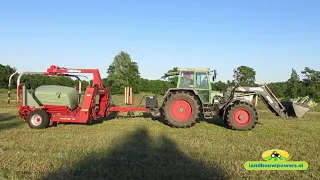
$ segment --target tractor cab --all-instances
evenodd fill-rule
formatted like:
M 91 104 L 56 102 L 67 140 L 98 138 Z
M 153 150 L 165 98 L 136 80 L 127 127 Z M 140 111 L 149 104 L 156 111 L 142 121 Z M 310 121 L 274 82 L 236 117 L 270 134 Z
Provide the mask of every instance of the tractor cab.
M 177 87 L 175 88 L 184 89 L 191 89 L 195 91 L 199 96 L 203 104 L 210 104 L 212 101 L 211 89 L 210 74 L 210 69 L 208 68 L 178 68 L 178 80 Z M 214 74 L 212 78 L 213 82 L 215 79 L 217 74 L 215 70 L 214 69 Z

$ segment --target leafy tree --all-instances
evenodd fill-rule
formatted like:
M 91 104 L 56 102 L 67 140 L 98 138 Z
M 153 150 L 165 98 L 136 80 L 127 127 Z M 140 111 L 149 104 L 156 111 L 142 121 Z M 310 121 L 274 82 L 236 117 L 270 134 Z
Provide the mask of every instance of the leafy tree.
M 292 69 L 291 77 L 290 78 L 287 82 L 287 87 L 285 93 L 286 97 L 289 98 L 297 98 L 299 95 L 300 86 L 301 88 L 300 84 L 300 80 L 299 76 L 296 71 L 297 70 Z
M 73 87 L 73 86 L 78 85 L 78 81 L 76 80 L 71 79 L 70 77 L 52 76 L 36 75 L 35 75 L 27 74 L 23 76 L 22 75 L 21 82 L 25 84 L 26 88 L 30 89 L 34 89 L 40 86 L 45 85 L 57 85 Z M 83 83 L 82 84 L 82 88 L 87 86 Z
M 304 85 L 303 88 L 304 95 L 309 95 L 314 98 L 314 99 L 319 101 L 320 99 L 320 71 L 317 71 L 312 69 L 308 67 L 305 67 L 304 71 L 300 72 L 304 75 L 303 84 Z
M 170 76 L 168 77 L 165 75 L 166 73 L 160 78 L 163 79 L 167 79 L 170 84 L 171 87 L 176 87 L 176 86 L 178 82 L 178 76 Z M 176 72 L 178 68 L 179 67 L 173 67 L 173 68 L 167 71 L 167 73 L 169 73 Z
M 102 80 L 102 84 L 106 87 L 108 87 L 108 78 L 103 78 Z
M 119 54 L 114 57 L 114 61 L 113 62 L 109 67 L 107 71 L 109 75 L 107 79 L 107 86 L 111 89 L 111 93 L 123 93 L 125 87 L 132 87 L 135 93 L 139 92 L 140 78 L 139 68 L 136 62 L 131 61 L 130 55 L 128 53 L 121 51 Z
M 234 80 L 231 81 L 229 80 L 228 79 L 226 83 L 228 87 L 233 86 L 235 85 Z
M 228 88 L 228 84 L 221 81 L 216 82 L 212 83 L 212 89 L 215 91 L 223 91 L 227 89 Z
M 256 77 L 256 73 L 254 69 L 247 66 L 241 66 L 237 68 L 238 72 L 239 72 L 238 75 L 237 80 L 239 83 L 239 85 L 244 86 L 253 86 L 257 85 L 255 83 Z
M 142 78 L 140 80 L 140 91 L 145 92 L 152 92 L 151 84 L 150 80 Z
M 169 82 L 161 80 L 150 80 L 142 78 L 141 77 L 140 82 L 141 82 L 140 91 L 145 92 L 157 94 L 163 95 L 170 86 Z
M 160 80 L 150 80 L 150 90 L 151 90 L 150 92 L 152 93 L 164 95 L 167 89 L 169 88 L 170 84 L 168 82 Z
M 81 90 L 84 91 L 89 84 L 89 82 L 85 80 L 81 80 Z M 78 85 L 79 81 L 77 80 L 75 80 L 74 85 Z
M 285 92 L 287 88 L 287 83 L 285 82 L 271 82 L 273 83 L 269 83 L 268 86 L 270 89 L 275 95 L 276 96 L 280 98 L 282 98 L 286 96 Z
M 0 88 L 7 88 L 8 86 L 8 82 L 9 78 L 12 73 L 16 72 L 16 68 L 12 67 L 8 65 L 4 65 L 0 64 Z

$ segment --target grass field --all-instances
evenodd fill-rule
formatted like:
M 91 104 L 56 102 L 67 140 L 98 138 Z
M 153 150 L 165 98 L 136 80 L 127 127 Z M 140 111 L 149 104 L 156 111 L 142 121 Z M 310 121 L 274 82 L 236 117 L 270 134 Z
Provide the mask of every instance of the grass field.
M 302 119 L 291 119 L 286 120 L 276 117 L 261 104 L 258 105 L 260 122 L 252 131 L 241 132 L 229 130 L 224 127 L 219 119 L 203 121 L 188 129 L 177 129 L 168 127 L 159 121 L 141 117 L 129 118 L 122 117 L 105 121 L 91 126 L 85 125 L 63 124 L 51 128 L 39 130 L 31 129 L 17 117 L 17 108 L 13 100 L 10 108 L 6 106 L 7 94 L 1 93 L 0 98 L 0 179 L 200 179 L 312 179 L 320 179 L 320 159 L 319 155 L 320 143 L 320 121 L 319 106 L 313 109 Z M 309 169 L 305 171 L 245 171 L 243 164 L 247 161 L 262 160 L 261 155 L 265 150 L 276 148 L 288 151 L 292 156 L 292 160 L 309 162 Z M 122 105 L 123 96 L 113 96 L 115 103 Z M 137 101 L 142 95 L 136 97 Z

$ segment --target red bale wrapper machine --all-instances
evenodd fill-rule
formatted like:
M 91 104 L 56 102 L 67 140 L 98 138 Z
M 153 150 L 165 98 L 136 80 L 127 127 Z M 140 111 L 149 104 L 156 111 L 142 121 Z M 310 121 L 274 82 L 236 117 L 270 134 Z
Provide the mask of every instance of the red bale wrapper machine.
M 165 92 L 163 104 L 159 106 L 157 96 L 146 96 L 145 106 L 141 106 L 142 98 L 139 105 L 134 107 L 134 101 L 131 87 L 125 87 L 125 100 L 126 106 L 122 107 L 113 105 L 109 89 L 102 84 L 100 73 L 98 69 L 83 69 L 63 68 L 55 65 L 51 65 L 46 72 L 21 72 L 17 78 L 17 101 L 19 105 L 19 112 L 20 118 L 26 121 L 31 128 L 44 128 L 52 126 L 55 123 L 74 123 L 91 124 L 104 118 L 109 116 L 112 112 L 126 112 L 131 115 L 135 112 L 143 112 L 150 113 L 154 112 L 161 115 L 166 123 L 172 127 L 183 128 L 190 127 L 199 122 L 201 116 L 205 119 L 211 119 L 215 117 L 221 118 L 229 128 L 236 130 L 250 130 L 254 128 L 258 122 L 258 113 L 256 109 L 258 96 L 275 115 L 287 118 L 292 108 L 296 117 L 301 117 L 312 107 L 299 103 L 290 103 L 285 107 L 277 98 L 265 84 L 259 87 L 241 87 L 238 83 L 233 87 L 228 87 L 223 93 L 212 91 L 211 82 L 211 72 L 213 72 L 212 81 L 214 81 L 217 75 L 216 70 L 212 71 L 208 68 L 178 68 L 177 72 L 171 72 L 166 74 L 167 77 L 172 76 L 178 76 L 178 81 L 176 87 L 170 88 Z M 72 87 L 53 85 L 46 85 L 40 86 L 32 91 L 28 91 L 25 84 L 21 83 L 21 77 L 25 74 L 40 74 L 46 76 L 61 76 L 76 77 L 79 81 L 79 87 Z M 82 98 L 81 83 L 81 79 L 76 74 L 85 74 L 89 73 L 93 75 L 92 83 L 87 86 Z M 9 77 L 8 106 L 10 103 L 10 93 L 12 77 L 19 73 L 14 73 Z M 237 79 L 237 70 L 233 76 Z
M 28 123 L 31 128 L 45 128 L 53 125 L 54 122 L 59 123 L 86 123 L 90 124 L 94 121 L 107 116 L 112 112 L 134 112 L 136 111 L 149 112 L 151 108 L 147 109 L 146 106 L 134 107 L 131 106 L 134 102 L 131 88 L 126 88 L 126 96 L 125 101 L 128 106 L 124 107 L 116 106 L 112 104 L 110 91 L 102 83 L 101 77 L 98 69 L 81 69 L 63 68 L 55 65 L 51 65 L 46 72 L 24 72 L 20 74 L 17 79 L 17 100 L 19 104 L 19 116 Z M 79 81 L 79 86 L 75 87 L 70 87 L 54 85 L 44 85 L 37 88 L 31 92 L 28 91 L 25 84 L 21 83 L 21 77 L 26 74 L 40 74 L 46 76 L 61 76 L 76 77 Z M 89 73 L 93 75 L 92 85 L 86 87 L 81 104 L 81 79 L 74 73 Z M 8 104 L 10 104 L 10 97 L 11 81 L 12 77 L 19 73 L 15 73 L 10 76 L 9 81 Z

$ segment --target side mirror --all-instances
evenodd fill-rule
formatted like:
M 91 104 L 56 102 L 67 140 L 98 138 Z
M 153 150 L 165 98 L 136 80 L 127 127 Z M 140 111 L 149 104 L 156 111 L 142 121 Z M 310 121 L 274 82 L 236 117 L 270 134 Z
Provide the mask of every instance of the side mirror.
M 214 75 L 213 73 L 212 81 L 214 82 L 217 76 L 217 70 L 214 70 Z
M 238 70 L 236 69 L 232 71 L 234 72 L 233 77 L 233 78 L 237 79 L 238 75 Z
M 234 72 L 233 79 L 234 77 L 235 85 L 239 84 L 238 83 L 238 75 L 239 71 L 236 69 L 232 72 Z

